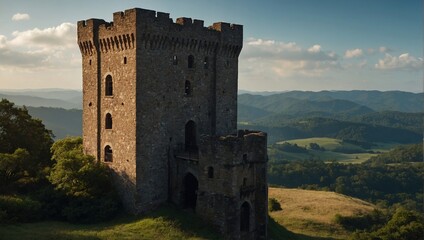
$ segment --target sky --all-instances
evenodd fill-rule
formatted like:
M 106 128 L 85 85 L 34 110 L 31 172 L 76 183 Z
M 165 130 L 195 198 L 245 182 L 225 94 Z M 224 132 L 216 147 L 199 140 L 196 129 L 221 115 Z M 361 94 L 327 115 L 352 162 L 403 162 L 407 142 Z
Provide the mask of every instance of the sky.
M 283 91 L 298 90 L 309 91 L 332 90 L 397 90 L 423 93 L 423 0 L 260 0 L 217 0 L 213 1 L 199 0 L 104 0 L 100 1 L 86 0 L 65 1 L 61 0 L 0 0 L 0 89 L 30 89 L 51 88 L 82 89 L 81 55 L 76 42 L 76 21 L 97 18 L 112 21 L 112 13 L 136 7 L 170 13 L 171 18 L 186 17 L 204 20 L 206 26 L 219 21 L 244 25 L 244 40 L 243 49 L 239 59 L 239 89 L 254 91 Z

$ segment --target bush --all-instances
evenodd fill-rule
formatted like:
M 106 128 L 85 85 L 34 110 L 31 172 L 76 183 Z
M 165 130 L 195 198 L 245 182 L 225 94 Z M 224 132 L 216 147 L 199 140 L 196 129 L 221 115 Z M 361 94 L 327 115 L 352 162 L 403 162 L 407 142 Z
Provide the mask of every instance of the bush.
M 273 198 L 269 198 L 268 201 L 268 208 L 269 212 L 278 211 L 282 210 L 281 206 L 277 199 Z
M 371 230 L 369 229 L 380 227 L 388 221 L 387 216 L 382 212 L 378 210 L 374 209 L 372 212 L 365 214 L 361 214 L 350 216 L 342 216 L 338 214 L 336 214 L 334 218 L 334 222 L 340 225 L 344 228 L 348 230 Z
M 33 200 L 27 197 L 13 196 L 0 196 L 0 222 L 7 223 L 14 222 L 29 222 L 39 220 L 41 217 L 41 203 Z

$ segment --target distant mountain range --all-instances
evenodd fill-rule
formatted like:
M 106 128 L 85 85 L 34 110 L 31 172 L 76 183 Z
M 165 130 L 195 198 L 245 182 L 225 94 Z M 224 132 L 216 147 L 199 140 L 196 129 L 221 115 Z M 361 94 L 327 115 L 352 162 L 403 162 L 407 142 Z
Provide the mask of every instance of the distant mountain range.
M 369 91 L 355 90 L 353 91 L 322 91 L 318 92 L 298 91 L 292 91 L 263 96 L 264 95 L 243 94 L 239 95 L 238 102 L 245 105 L 257 107 L 264 107 L 268 110 L 281 112 L 277 106 L 286 106 L 292 104 L 294 100 L 305 100 L 321 102 L 335 100 L 346 100 L 366 107 L 376 111 L 391 111 L 414 112 L 424 112 L 424 93 L 415 93 L 396 91 L 388 91 L 384 92 L 378 91 Z
M 328 91 L 314 92 L 294 91 L 277 93 L 273 92 L 256 92 L 243 93 L 246 91 L 240 90 L 238 100 L 238 121 L 242 124 L 247 124 L 249 128 L 257 128 L 269 132 L 269 141 L 275 141 L 305 136 L 306 137 L 352 137 L 358 140 L 375 140 L 367 132 L 383 131 L 395 134 L 394 137 L 379 134 L 380 140 L 385 138 L 389 141 L 396 140 L 397 135 L 402 142 L 415 141 L 423 132 L 424 93 L 415 93 L 395 91 L 382 92 L 378 91 Z M 82 92 L 76 90 L 54 89 L 42 89 L 40 90 L 23 90 L 19 91 L 7 90 L 0 90 L 0 98 L 5 98 L 13 102 L 17 105 L 25 105 L 33 116 L 42 119 L 47 128 L 52 129 L 57 138 L 68 136 L 81 135 L 82 129 Z M 307 121 L 311 129 L 305 129 L 304 125 L 298 124 Z M 326 133 L 319 132 L 320 128 L 325 129 Z M 330 125 L 338 125 L 331 129 Z
M 5 98 L 13 102 L 17 105 L 23 106 L 21 105 L 36 107 L 49 107 L 69 109 L 82 109 L 82 92 L 77 90 L 53 89 L 41 89 L 39 90 L 0 90 L 0 99 Z

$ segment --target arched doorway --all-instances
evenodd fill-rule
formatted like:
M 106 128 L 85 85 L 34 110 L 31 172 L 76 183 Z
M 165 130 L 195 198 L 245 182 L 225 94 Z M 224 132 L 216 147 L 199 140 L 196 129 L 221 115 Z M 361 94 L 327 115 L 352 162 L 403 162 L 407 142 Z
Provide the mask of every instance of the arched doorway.
M 187 122 L 185 126 L 185 150 L 188 151 L 193 152 L 197 151 L 198 147 L 197 149 L 196 130 L 196 125 L 194 121 L 191 120 Z
M 184 196 L 183 194 L 184 200 L 184 208 L 189 208 L 196 209 L 197 198 L 198 182 L 196 178 L 193 174 L 189 173 L 187 173 L 183 180 L 184 188 Z
M 244 202 L 241 206 L 240 211 L 240 231 L 243 232 L 248 232 L 250 229 L 250 206 L 248 202 Z

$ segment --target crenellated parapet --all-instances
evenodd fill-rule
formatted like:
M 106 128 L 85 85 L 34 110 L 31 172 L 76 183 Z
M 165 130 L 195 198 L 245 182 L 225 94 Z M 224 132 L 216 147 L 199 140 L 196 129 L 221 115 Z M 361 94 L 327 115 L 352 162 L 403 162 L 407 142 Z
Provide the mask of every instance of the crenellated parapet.
M 107 22 L 103 20 L 93 19 L 78 22 L 78 42 L 82 55 L 91 55 L 96 51 L 105 52 L 116 52 L 136 48 L 155 50 L 183 51 L 202 52 L 206 54 L 217 54 L 232 58 L 237 58 L 241 52 L 243 37 L 243 26 L 241 25 L 218 22 L 206 28 L 203 21 L 184 17 L 177 18 L 175 22 L 170 18 L 168 13 L 157 12 L 150 10 L 135 8 L 120 12 L 113 13 L 113 22 Z
M 130 33 L 132 34 L 122 34 L 118 35 L 99 38 L 100 51 L 103 52 L 117 51 L 121 51 L 135 48 L 135 37 L 134 33 Z

